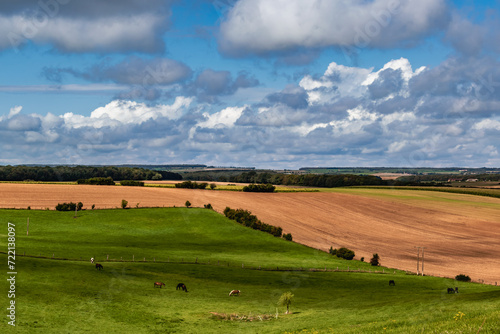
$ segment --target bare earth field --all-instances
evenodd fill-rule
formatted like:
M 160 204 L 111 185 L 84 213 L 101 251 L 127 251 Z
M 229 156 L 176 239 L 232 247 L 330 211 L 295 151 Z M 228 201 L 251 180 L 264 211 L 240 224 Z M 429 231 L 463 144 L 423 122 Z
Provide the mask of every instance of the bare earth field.
M 0 208 L 11 208 L 54 209 L 57 203 L 81 201 L 88 210 L 94 203 L 97 208 L 119 208 L 122 199 L 126 199 L 131 207 L 158 207 L 183 206 L 188 199 L 194 207 L 209 203 L 220 212 L 226 207 L 248 209 L 265 223 L 283 227 L 284 233 L 292 233 L 294 241 L 327 251 L 330 247 L 347 247 L 355 251 L 357 259 L 364 257 L 368 262 L 373 253 L 378 253 L 384 266 L 416 272 L 416 246 L 425 246 L 425 274 L 437 276 L 454 277 L 458 274 L 467 274 L 475 281 L 483 280 L 490 284 L 500 283 L 500 199 L 478 196 L 434 192 L 385 189 L 341 189 L 324 192 L 302 193 L 248 193 L 229 191 L 194 190 L 169 188 L 44 184 L 20 184 L 0 183 Z

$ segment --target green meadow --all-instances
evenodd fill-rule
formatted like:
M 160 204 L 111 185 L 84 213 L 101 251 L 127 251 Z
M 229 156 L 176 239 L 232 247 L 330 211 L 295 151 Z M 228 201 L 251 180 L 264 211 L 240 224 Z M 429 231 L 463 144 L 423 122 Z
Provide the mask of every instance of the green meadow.
M 76 219 L 73 212 L 22 210 L 0 210 L 0 257 L 3 264 L 0 305 L 4 313 L 0 327 L 0 333 L 70 333 L 74 332 L 105 333 L 500 333 L 500 287 L 460 282 L 443 278 L 414 276 L 393 269 L 370 267 L 367 263 L 337 259 L 323 252 L 243 227 L 210 210 L 190 208 L 156 208 L 158 209 L 92 210 L 78 212 Z M 15 225 L 16 234 L 15 285 L 15 298 L 9 298 L 9 270 L 7 266 L 8 222 Z M 294 295 L 289 314 L 277 302 L 285 291 Z M 7 309 L 11 300 L 15 300 L 15 327 L 8 324 Z M 105 268 L 99 272 L 89 261 L 93 256 Z M 239 297 L 228 296 L 232 288 L 242 290 Z M 188 293 L 175 289 L 179 282 L 186 284 Z M 459 294 L 447 294 L 448 287 L 459 287 Z M 155 281 L 165 282 L 162 289 L 152 287 Z M 396 286 L 389 286 L 388 280 L 395 280 Z

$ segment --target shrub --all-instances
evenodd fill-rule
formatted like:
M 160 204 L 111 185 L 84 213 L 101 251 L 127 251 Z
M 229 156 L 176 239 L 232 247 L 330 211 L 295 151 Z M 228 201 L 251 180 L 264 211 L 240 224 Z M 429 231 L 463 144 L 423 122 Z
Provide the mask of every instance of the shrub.
M 370 261 L 370 264 L 373 266 L 379 266 L 380 264 L 380 258 L 378 254 L 379 253 L 375 253 Z
M 209 187 L 210 187 L 211 190 L 214 190 L 216 188 L 216 184 L 212 183 L 211 183 Z
M 188 209 L 191 205 L 192 204 L 188 201 L 187 202 L 186 200 L 185 205 Z
M 471 278 L 469 276 L 462 274 L 460 274 L 455 277 L 455 280 L 460 281 L 467 282 L 471 282 Z
M 67 203 L 58 203 L 55 208 L 58 211 L 75 211 L 75 210 L 77 206 L 75 203 L 71 202 Z
M 77 206 L 77 210 L 80 211 L 81 211 L 83 207 L 83 203 L 82 202 L 78 202 Z
M 79 179 L 77 180 L 77 184 L 81 184 L 100 185 L 116 185 L 111 177 L 93 177 L 95 178 L 83 179 Z
M 144 186 L 144 182 L 140 181 L 128 180 L 122 180 L 121 182 L 120 180 L 120 185 L 125 186 Z
M 128 201 L 127 201 L 124 199 L 122 199 L 121 204 L 122 209 L 126 209 L 127 205 L 128 205 Z
M 283 234 L 283 236 L 282 236 L 285 240 L 289 241 L 293 241 L 293 238 L 291 233 L 287 233 L 289 234 Z
M 212 205 L 209 203 L 207 204 L 206 205 L 205 203 L 204 208 L 209 209 L 213 209 Z
M 175 186 L 177 188 L 198 189 L 206 189 L 206 188 L 208 185 L 208 183 L 200 183 L 189 181 L 185 181 L 181 183 L 176 183 Z
M 329 252 L 333 255 L 347 260 L 351 260 L 353 259 L 355 255 L 354 251 L 351 250 L 344 247 L 341 248 L 337 250 L 338 249 L 332 249 L 332 247 L 331 247 Z
M 226 207 L 223 213 L 226 217 L 239 223 L 245 226 L 271 234 L 276 237 L 282 237 L 282 228 L 263 223 L 254 215 L 252 215 L 250 211 L 239 209 L 235 210 L 228 207 Z
M 250 185 L 243 187 L 243 191 L 246 192 L 274 192 L 276 187 L 271 184 L 250 184 Z

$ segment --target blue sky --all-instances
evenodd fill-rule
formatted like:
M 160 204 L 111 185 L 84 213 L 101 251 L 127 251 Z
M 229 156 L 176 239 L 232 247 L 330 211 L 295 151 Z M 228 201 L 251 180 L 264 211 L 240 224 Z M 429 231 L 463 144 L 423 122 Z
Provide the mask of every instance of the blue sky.
M 76 0 L 0 1 L 0 164 L 158 164 L 199 163 L 221 166 L 253 166 L 261 168 L 295 168 L 310 166 L 500 167 L 500 65 L 499 1 L 307 0 L 153 0 L 145 2 L 134 0 L 82 1 Z

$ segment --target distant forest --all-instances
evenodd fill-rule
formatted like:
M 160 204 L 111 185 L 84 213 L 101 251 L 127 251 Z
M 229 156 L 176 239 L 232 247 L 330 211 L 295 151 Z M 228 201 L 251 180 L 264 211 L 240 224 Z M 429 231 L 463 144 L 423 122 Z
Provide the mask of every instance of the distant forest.
M 182 175 L 166 171 L 157 171 L 141 168 L 122 167 L 110 166 L 98 166 L 100 167 L 87 166 L 0 166 L 0 181 L 25 181 L 29 180 L 36 181 L 76 181 L 80 179 L 88 179 L 97 177 L 101 177 L 105 178 L 110 177 L 114 180 L 182 180 Z

